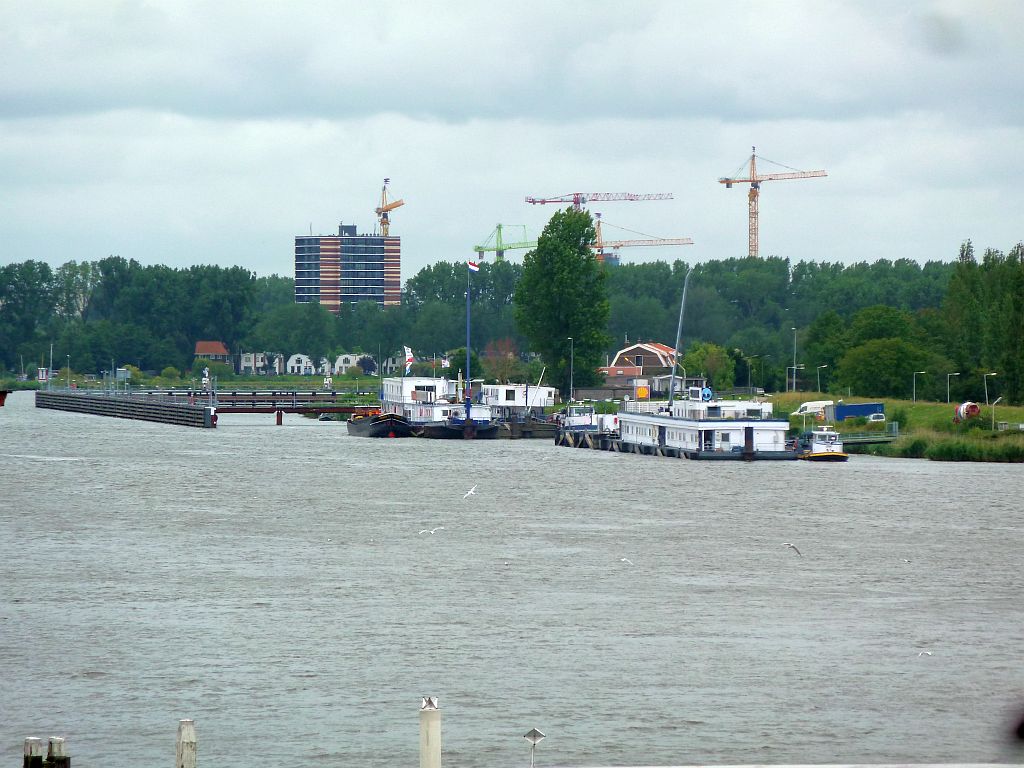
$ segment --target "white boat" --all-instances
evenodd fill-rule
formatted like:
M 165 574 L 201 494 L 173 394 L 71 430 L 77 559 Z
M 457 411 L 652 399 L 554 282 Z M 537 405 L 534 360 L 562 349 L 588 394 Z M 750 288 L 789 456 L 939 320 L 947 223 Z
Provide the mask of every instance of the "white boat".
M 647 453 L 651 452 L 700 460 L 790 460 L 796 458 L 796 451 L 787 446 L 788 419 L 773 418 L 772 402 L 756 400 L 717 400 L 710 388 L 689 388 L 686 398 L 675 401 L 670 405 L 667 401 L 628 401 L 625 410 L 618 413 L 620 443 L 624 449 Z
M 797 458 L 810 461 L 841 462 L 848 460 L 848 455 L 844 450 L 843 443 L 839 435 L 832 426 L 822 425 L 813 428 L 809 433 L 804 433 L 798 441 Z
M 414 435 L 437 438 L 472 437 L 478 439 L 494 437 L 497 430 L 497 422 L 492 416 L 490 407 L 484 403 L 474 402 L 470 404 L 472 418 L 467 422 L 465 416 L 466 410 L 462 382 L 441 377 L 388 377 L 383 380 L 381 392 L 381 412 L 401 415 L 408 421 Z

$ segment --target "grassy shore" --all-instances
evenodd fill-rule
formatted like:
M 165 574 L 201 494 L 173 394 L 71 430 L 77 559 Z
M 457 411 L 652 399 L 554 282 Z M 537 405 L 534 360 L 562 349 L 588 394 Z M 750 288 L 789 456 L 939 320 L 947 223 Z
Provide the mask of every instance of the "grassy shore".
M 1024 434 L 1019 425 L 1024 423 L 1024 407 L 996 405 L 993 415 L 993 407 L 980 404 L 981 414 L 975 418 L 957 425 L 953 420 L 956 403 L 917 402 L 879 398 L 875 399 L 851 397 L 844 402 L 884 402 L 887 420 L 899 422 L 900 437 L 896 442 L 862 446 L 850 446 L 847 451 L 883 456 L 910 458 L 925 458 L 938 461 L 1024 462 Z M 836 399 L 835 395 L 809 392 L 774 396 L 775 412 L 780 415 L 792 413 L 804 401 Z M 853 419 L 836 425 L 838 432 L 884 431 L 886 425 L 879 423 L 868 423 L 863 419 Z M 803 427 L 802 417 L 791 417 L 792 426 L 798 429 Z M 998 430 L 999 421 L 1007 423 L 1007 430 Z

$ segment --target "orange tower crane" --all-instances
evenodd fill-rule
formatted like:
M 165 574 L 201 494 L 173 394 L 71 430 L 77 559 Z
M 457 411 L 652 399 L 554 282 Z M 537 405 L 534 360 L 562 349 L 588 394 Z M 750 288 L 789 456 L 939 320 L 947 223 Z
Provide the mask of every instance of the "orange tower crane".
M 742 165 L 736 176 L 719 178 L 719 183 L 725 184 L 727 188 L 731 188 L 734 183 L 750 183 L 751 187 L 748 196 L 748 257 L 753 258 L 758 257 L 758 200 L 760 184 L 762 181 L 797 179 L 828 176 L 825 170 L 803 171 L 792 169 L 785 173 L 758 174 L 756 168 L 757 157 L 755 153 L 757 147 L 752 147 L 752 154 L 749 161 L 749 170 L 744 177 L 738 175 L 743 169 Z M 763 158 L 759 158 L 763 161 L 770 162 Z
M 381 204 L 374 210 L 378 217 L 381 235 L 386 236 L 389 234 L 389 212 L 405 204 L 404 200 L 400 199 L 388 202 L 387 189 L 390 179 L 385 177 L 381 195 Z
M 622 247 L 653 246 L 670 246 L 689 245 L 693 244 L 692 238 L 656 238 L 621 240 L 604 240 L 602 232 L 602 222 L 600 213 L 595 213 L 595 241 L 593 245 L 595 259 L 600 262 L 604 262 L 607 258 L 610 263 L 618 264 L 618 253 L 605 253 L 605 248 L 616 250 Z
M 548 198 L 525 197 L 525 202 L 532 204 L 545 204 L 552 203 L 556 204 L 567 203 L 572 203 L 575 210 L 579 210 L 590 201 L 639 201 L 672 199 L 672 193 L 650 193 L 646 194 L 628 193 L 583 193 L 577 192 Z

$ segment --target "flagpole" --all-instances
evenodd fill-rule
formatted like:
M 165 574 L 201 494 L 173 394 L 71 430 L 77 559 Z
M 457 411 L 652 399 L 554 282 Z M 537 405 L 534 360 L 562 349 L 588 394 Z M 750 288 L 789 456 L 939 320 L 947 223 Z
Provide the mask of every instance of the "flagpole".
M 466 317 L 466 374 L 465 407 L 466 411 L 465 416 L 467 426 L 471 421 L 471 385 L 470 362 L 470 291 L 471 285 L 470 280 L 471 270 L 467 263 Z

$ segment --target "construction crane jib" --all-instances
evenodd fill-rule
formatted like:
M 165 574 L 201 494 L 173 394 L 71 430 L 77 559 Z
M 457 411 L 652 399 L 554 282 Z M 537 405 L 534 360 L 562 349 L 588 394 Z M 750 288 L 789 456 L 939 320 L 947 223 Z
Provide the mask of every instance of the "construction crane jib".
M 672 193 L 649 193 L 645 194 L 631 193 L 585 193 L 575 192 L 548 198 L 526 197 L 525 202 L 532 204 L 554 204 L 571 203 L 575 210 L 581 210 L 583 206 L 592 201 L 633 201 L 664 200 L 673 199 Z
M 385 236 L 389 236 L 389 212 L 403 205 L 405 200 L 401 199 L 388 202 L 388 186 L 390 179 L 385 177 L 382 188 L 380 205 L 375 209 L 378 219 L 381 235 Z
M 758 158 L 756 154 L 756 147 L 752 147 L 752 152 L 749 162 L 749 171 L 743 176 L 738 174 L 732 177 L 719 178 L 719 183 L 725 184 L 726 188 L 731 188 L 734 183 L 750 183 L 751 187 L 748 196 L 748 257 L 753 258 L 758 257 L 758 202 L 760 183 L 764 181 L 799 179 L 828 176 L 825 170 L 803 171 L 790 168 L 790 172 L 778 173 L 758 174 L 756 164 Z M 765 158 L 759 158 L 769 163 Z

